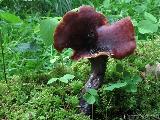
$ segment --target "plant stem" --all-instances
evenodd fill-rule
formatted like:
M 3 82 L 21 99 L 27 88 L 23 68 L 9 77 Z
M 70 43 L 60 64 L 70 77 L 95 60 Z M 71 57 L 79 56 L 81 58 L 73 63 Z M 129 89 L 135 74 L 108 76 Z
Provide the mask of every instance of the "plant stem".
M 5 64 L 5 60 L 4 57 L 5 59 L 4 54 L 4 49 L 2 43 L 2 38 L 1 37 L 2 35 L 0 31 L 0 36 L 1 42 L 0 40 L 1 50 L 2 57 L 3 67 L 4 78 L 6 82 L 7 83 L 8 83 L 7 79 L 6 68 Z
M 51 45 L 51 56 L 53 56 L 53 45 Z
M 92 106 L 92 120 L 93 120 L 93 114 L 94 116 L 93 111 L 93 103 Z

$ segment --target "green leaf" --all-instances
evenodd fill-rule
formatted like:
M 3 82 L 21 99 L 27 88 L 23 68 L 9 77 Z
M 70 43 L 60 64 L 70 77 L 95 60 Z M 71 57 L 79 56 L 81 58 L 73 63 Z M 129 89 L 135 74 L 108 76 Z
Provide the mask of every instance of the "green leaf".
M 89 89 L 87 92 L 94 96 L 98 96 L 97 90 L 93 89 Z
M 123 87 L 127 85 L 127 83 L 125 82 L 121 83 L 110 84 L 109 86 L 104 87 L 104 91 L 105 90 L 113 91 L 114 89 Z
M 103 5 L 107 10 L 110 6 L 110 0 L 104 0 Z
M 119 72 L 123 72 L 123 66 L 120 64 L 116 64 L 116 71 Z
M 137 92 L 137 85 L 133 84 L 130 84 L 126 86 L 125 89 L 127 92 L 134 92 L 132 93 Z
M 38 49 L 37 45 L 33 42 L 29 42 L 31 43 L 21 43 L 16 46 L 15 51 L 20 52 L 27 52 L 32 51 L 33 52 L 38 50 Z
M 134 19 L 131 20 L 134 26 L 137 26 L 138 24 L 136 20 Z
M 83 96 L 83 97 L 85 100 L 85 102 L 86 100 L 88 104 L 93 104 L 97 101 L 96 100 L 95 96 L 92 95 L 88 93 L 85 93 Z
M 148 20 L 152 21 L 153 23 L 157 23 L 157 21 L 156 17 L 155 17 L 151 14 L 147 12 L 145 12 L 144 15 L 145 19 Z
M 138 23 L 138 28 L 139 32 L 143 34 L 148 33 L 153 33 L 158 31 L 158 24 L 156 24 L 152 22 L 149 20 L 143 20 Z
M 58 80 L 64 83 L 68 83 L 69 82 L 68 79 L 66 79 L 62 77 Z
M 51 78 L 47 83 L 47 84 L 51 84 L 59 79 L 57 78 Z
M 94 4 L 92 0 L 86 0 L 86 3 L 91 6 L 94 7 Z
M 7 12 L 1 11 L 0 12 L 0 18 L 8 22 L 13 23 L 22 23 L 22 20 L 17 16 L 13 14 Z
M 50 63 L 54 64 L 59 58 L 59 56 L 54 56 L 54 58 L 52 59 L 50 59 Z
M 124 0 L 125 3 L 129 3 L 133 0 Z
M 132 79 L 133 83 L 136 84 L 137 84 L 142 81 L 141 77 L 139 76 L 134 76 Z
M 123 80 L 126 82 L 128 83 L 126 84 L 137 84 L 142 81 L 141 77 L 137 75 L 138 76 L 134 76 L 131 78 L 127 78 Z
M 40 30 L 40 24 L 39 24 L 37 25 L 36 25 L 34 29 L 34 33 L 38 33 Z
M 67 74 L 62 77 L 58 79 L 61 80 L 59 81 L 66 83 L 68 83 L 68 81 L 73 79 L 75 76 L 70 74 Z
M 40 24 L 40 33 L 42 37 L 43 38 L 46 45 L 52 45 L 53 43 L 53 34 L 55 30 L 55 29 L 57 26 L 59 22 L 57 18 L 47 18 L 49 19 L 42 20 Z
M 131 77 L 131 73 L 129 71 L 125 70 L 124 72 L 123 70 L 123 77 L 126 78 L 130 78 Z
M 45 120 L 45 117 L 43 116 L 39 116 L 38 119 L 43 120 Z
M 135 11 L 139 13 L 143 13 L 147 8 L 148 7 L 144 4 L 140 4 L 142 5 L 137 5 L 134 9 Z
M 69 74 L 67 74 L 62 77 L 64 78 L 70 80 L 74 78 L 76 76 Z
M 160 18 L 158 23 L 159 25 L 160 28 Z
M 2 44 L 2 27 L 0 25 L 0 44 Z
M 137 84 L 142 81 L 141 77 L 137 75 L 135 76 L 131 77 L 133 78 L 128 78 L 124 80 L 127 84 L 127 87 L 126 85 L 124 89 L 128 92 L 137 92 Z

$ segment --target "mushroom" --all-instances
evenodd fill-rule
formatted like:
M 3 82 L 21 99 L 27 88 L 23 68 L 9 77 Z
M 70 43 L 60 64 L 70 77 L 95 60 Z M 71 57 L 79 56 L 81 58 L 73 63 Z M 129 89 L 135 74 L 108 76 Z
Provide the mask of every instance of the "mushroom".
M 56 29 L 54 35 L 54 48 L 60 52 L 65 48 L 72 48 L 74 52 L 72 56 L 71 55 L 71 59 L 76 60 L 88 58 L 91 64 L 91 74 L 89 78 L 82 91 L 83 95 L 87 90 L 91 88 L 98 89 L 102 84 L 104 79 L 106 67 L 106 63 L 108 59 L 108 57 L 112 57 L 117 59 L 121 59 L 133 53 L 136 47 L 135 37 L 134 30 L 130 17 L 127 17 L 111 25 L 108 22 L 104 15 L 95 11 L 95 9 L 89 6 L 81 6 L 78 11 L 70 11 L 65 14 Z M 80 101 L 81 111 L 88 115 L 92 114 L 91 113 L 91 107 L 82 97 Z

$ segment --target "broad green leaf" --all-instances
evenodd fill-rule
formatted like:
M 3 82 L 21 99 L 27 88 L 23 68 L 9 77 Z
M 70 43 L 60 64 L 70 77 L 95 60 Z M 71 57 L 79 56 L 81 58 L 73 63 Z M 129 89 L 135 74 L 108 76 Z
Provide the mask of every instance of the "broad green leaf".
M 8 22 L 13 23 L 22 23 L 22 20 L 17 16 L 13 14 L 7 12 L 1 11 L 0 12 L 0 18 Z
M 68 83 L 69 82 L 68 79 L 66 79 L 62 77 L 58 80 L 64 83 Z
M 137 85 L 134 84 L 130 84 L 126 86 L 125 89 L 127 92 L 137 92 Z
M 74 78 L 76 76 L 69 74 L 67 74 L 62 77 L 64 78 L 70 80 Z
M 57 78 L 51 78 L 47 83 L 47 84 L 51 84 L 59 79 Z
M 104 0 L 103 5 L 107 10 L 110 6 L 110 0 Z
M 95 96 L 92 95 L 88 93 L 85 93 L 83 96 L 83 97 L 85 100 L 85 102 L 86 100 L 88 104 L 93 104 L 97 101 L 96 100 Z
M 147 12 L 145 12 L 144 15 L 145 19 L 148 20 L 152 21 L 153 23 L 157 23 L 157 21 L 156 17 L 155 17 L 151 14 Z
M 137 84 L 142 81 L 141 77 L 139 76 L 134 76 L 132 79 L 133 83 L 136 84 Z
M 89 89 L 87 92 L 94 96 L 98 96 L 97 90 L 93 89 Z
M 137 75 L 138 76 L 134 76 L 131 78 L 125 78 L 124 81 L 128 84 L 137 84 L 142 81 L 141 77 Z
M 42 20 L 40 24 L 40 33 L 42 37 L 43 38 L 46 45 L 52 45 L 53 43 L 53 35 L 54 31 L 57 26 L 59 22 L 57 18 L 47 18 L 49 19 Z
M 158 28 L 158 24 L 156 24 L 149 20 L 143 20 L 138 23 L 138 28 L 139 32 L 143 34 L 148 33 L 152 33 L 157 32 Z
M 137 92 L 137 84 L 142 81 L 141 77 L 137 75 L 138 76 L 135 76 L 131 78 L 127 78 L 125 81 L 127 84 L 124 89 L 128 92 Z
M 120 88 L 126 86 L 128 84 L 125 82 L 121 83 L 110 84 L 109 86 L 104 87 L 104 90 L 108 90 L 111 91 L 117 88 Z
M 147 8 L 148 7 L 144 4 L 140 4 L 142 5 L 137 5 L 134 9 L 135 11 L 139 13 L 143 13 Z
M 70 74 L 67 74 L 62 77 L 58 79 L 61 80 L 59 81 L 66 83 L 68 83 L 68 81 L 73 79 L 75 76 Z

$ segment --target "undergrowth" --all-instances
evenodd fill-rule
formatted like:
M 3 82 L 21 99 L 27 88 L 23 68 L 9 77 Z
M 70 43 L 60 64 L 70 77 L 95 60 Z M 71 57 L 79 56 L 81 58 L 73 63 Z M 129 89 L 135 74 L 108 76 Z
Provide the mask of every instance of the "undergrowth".
M 3 52 L 0 56 L 0 64 L 0 119 L 5 120 L 77 120 L 90 120 L 90 117 L 85 115 L 79 111 L 79 103 L 80 93 L 90 74 L 90 65 L 89 60 L 71 61 L 69 56 L 72 56 L 72 50 L 70 49 L 64 51 L 60 54 L 52 47 L 53 43 L 53 36 L 54 30 L 60 20 L 61 20 L 66 11 L 79 7 L 81 5 L 87 5 L 94 6 L 96 10 L 104 14 L 107 18 L 110 24 L 118 20 L 127 16 L 130 16 L 135 29 L 137 46 L 134 54 L 122 60 L 117 60 L 110 58 L 107 64 L 106 74 L 104 84 L 98 91 L 98 100 L 94 106 L 94 113 L 92 117 L 97 120 L 120 120 L 124 119 L 131 120 L 152 120 L 160 118 L 160 81 L 155 76 L 155 74 L 150 74 L 146 73 L 146 65 L 154 65 L 160 62 L 160 42 L 159 31 L 160 23 L 159 12 L 160 0 L 93 0 L 48 0 L 44 1 L 40 0 L 34 1 L 4 0 L 0 0 L 0 28 L 0 47 Z M 72 79 L 63 77 L 68 74 Z
M 61 119 L 70 120 L 89 120 L 89 117 L 79 114 L 79 94 L 89 75 L 89 65 L 88 61 L 83 60 L 79 62 L 73 62 L 69 68 L 66 66 L 62 69 L 58 66 L 57 66 L 61 74 L 57 74 L 57 71 L 52 71 L 48 73 L 44 74 L 38 74 L 34 73 L 26 75 L 14 76 L 9 80 L 8 85 L 4 81 L 0 81 L 0 107 L 1 105 L 0 114 L 0 118 L 5 119 L 42 119 L 40 120 L 47 119 L 63 120 Z M 123 81 L 123 78 L 120 74 L 120 72 L 115 72 L 116 65 L 119 64 L 126 70 L 133 74 L 137 74 L 141 75 L 142 81 L 138 85 L 137 92 L 133 93 L 124 91 L 124 89 L 116 89 L 112 91 L 104 91 L 103 86 L 98 90 L 99 98 L 99 104 L 95 106 L 94 111 L 95 111 L 94 115 L 96 119 L 106 119 L 107 117 L 110 119 L 118 119 L 128 117 L 135 117 L 135 119 L 151 119 L 158 116 L 160 111 L 160 100 L 159 96 L 160 92 L 160 82 L 152 76 L 142 76 L 141 73 L 145 71 L 145 65 L 150 63 L 151 65 L 154 62 L 159 61 L 159 46 L 160 40 L 158 37 L 156 40 L 148 41 L 139 41 L 135 53 L 131 56 L 122 60 L 118 60 L 110 59 L 108 63 L 107 68 L 105 84 L 112 82 Z M 47 84 L 48 80 L 53 77 L 59 77 L 69 72 L 71 74 L 75 75 L 75 78 L 67 84 L 60 82 L 56 82 L 50 85 Z M 100 118 L 97 117 L 100 116 Z

